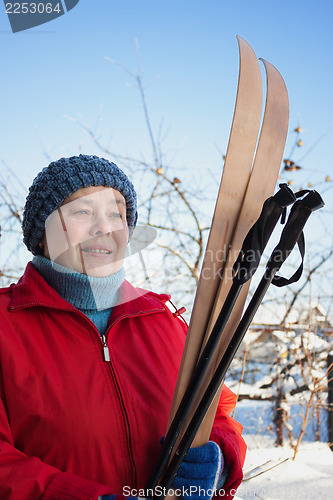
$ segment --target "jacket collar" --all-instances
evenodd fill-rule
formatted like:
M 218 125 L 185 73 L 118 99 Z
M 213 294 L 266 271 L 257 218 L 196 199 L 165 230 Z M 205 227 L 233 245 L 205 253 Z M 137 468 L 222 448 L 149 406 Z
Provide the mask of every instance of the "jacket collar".
M 29 262 L 23 275 L 20 279 L 17 284 L 11 285 L 12 291 L 12 298 L 10 308 L 12 311 L 33 306 L 49 307 L 54 309 L 71 310 L 77 310 L 74 306 L 65 300 L 51 287 L 47 283 L 42 277 L 31 262 Z M 158 294 L 134 287 L 125 280 L 120 289 L 120 297 L 119 302 L 114 308 L 112 315 L 112 322 L 113 324 L 123 317 L 133 316 L 155 312 L 160 312 L 166 309 L 165 302 L 171 298 L 166 294 Z

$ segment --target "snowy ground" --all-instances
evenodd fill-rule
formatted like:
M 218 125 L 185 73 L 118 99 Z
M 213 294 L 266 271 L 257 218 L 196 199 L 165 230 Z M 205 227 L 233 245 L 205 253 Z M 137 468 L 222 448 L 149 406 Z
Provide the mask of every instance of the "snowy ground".
M 308 442 L 302 444 L 294 461 L 292 460 L 293 452 L 289 446 L 275 447 L 272 438 L 265 440 L 261 437 L 258 444 L 258 438 L 254 435 L 244 435 L 249 448 L 244 468 L 244 480 L 238 490 L 235 499 L 241 500 L 250 498 L 268 500 L 292 499 L 297 500 L 327 500 L 333 498 L 333 453 L 326 443 Z
M 271 422 L 270 404 L 250 401 L 240 401 L 237 406 L 235 417 L 244 427 L 244 438 L 248 446 L 248 450 L 244 467 L 244 481 L 238 490 L 235 499 L 242 500 L 250 499 L 263 500 L 280 500 L 284 499 L 303 500 L 326 500 L 333 499 L 333 453 L 325 442 L 315 442 L 311 422 L 309 425 L 294 462 L 292 458 L 294 452 L 287 438 L 283 447 L 274 446 L 275 437 Z M 296 436 L 298 430 L 296 425 L 294 429 Z

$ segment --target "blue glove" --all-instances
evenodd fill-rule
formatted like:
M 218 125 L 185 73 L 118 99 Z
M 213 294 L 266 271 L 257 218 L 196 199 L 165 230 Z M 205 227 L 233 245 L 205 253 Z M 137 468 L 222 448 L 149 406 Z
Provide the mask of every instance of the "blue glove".
M 184 459 L 172 484 L 172 488 L 181 490 L 180 492 L 185 500 L 210 500 L 214 494 L 216 490 L 222 474 L 224 462 L 222 453 L 218 445 L 214 441 L 210 441 L 206 444 L 199 447 L 189 449 Z

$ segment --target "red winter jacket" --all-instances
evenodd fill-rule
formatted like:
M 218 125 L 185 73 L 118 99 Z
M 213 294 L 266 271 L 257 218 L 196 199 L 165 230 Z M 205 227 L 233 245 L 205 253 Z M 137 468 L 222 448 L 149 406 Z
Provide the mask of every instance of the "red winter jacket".
M 30 262 L 23 276 L 17 284 L 0 290 L 0 500 L 55 500 L 64 499 L 95 500 L 101 494 L 122 493 L 122 487 L 143 488 L 160 450 L 160 437 L 164 435 L 184 343 L 184 325 L 164 304 L 170 297 L 149 292 L 141 296 L 127 281 L 122 287 L 123 303 L 114 307 L 106 334 L 111 362 L 104 361 L 102 340 L 96 327 L 85 315 L 59 296 L 45 281 Z M 234 405 L 234 394 L 224 387 L 212 435 L 221 447 L 230 470 L 226 488 L 234 488 L 241 480 L 241 468 L 245 453 L 245 446 L 241 436 L 241 426 L 228 416 Z

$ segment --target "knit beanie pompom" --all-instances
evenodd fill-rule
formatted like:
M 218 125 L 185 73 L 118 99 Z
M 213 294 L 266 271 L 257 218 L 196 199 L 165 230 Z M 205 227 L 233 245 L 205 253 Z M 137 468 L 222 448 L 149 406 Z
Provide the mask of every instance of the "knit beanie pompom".
M 81 155 L 68 158 L 62 158 L 51 163 L 36 176 L 29 190 L 24 209 L 22 225 L 23 233 L 23 240 L 28 249 L 35 255 L 42 254 L 42 250 L 39 246 L 45 227 L 47 217 L 60 206 L 71 194 L 84 187 L 99 186 L 111 187 L 120 192 L 126 200 L 126 216 L 130 237 L 133 233 L 137 220 L 137 196 L 133 185 L 123 171 L 115 164 L 105 159 L 95 156 Z

